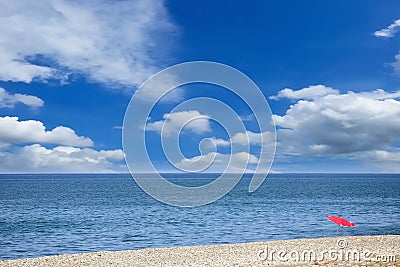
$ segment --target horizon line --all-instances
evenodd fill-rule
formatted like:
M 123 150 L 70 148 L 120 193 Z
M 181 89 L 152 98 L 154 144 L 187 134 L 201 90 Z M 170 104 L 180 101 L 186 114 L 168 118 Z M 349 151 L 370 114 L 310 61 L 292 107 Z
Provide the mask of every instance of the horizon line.
M 100 173 L 92 172 L 39 172 L 35 173 L 25 172 L 18 173 L 16 172 L 4 173 L 0 172 L 0 175 L 114 175 L 133 175 L 129 172 L 98 172 Z M 388 175 L 389 174 L 400 174 L 400 172 L 281 172 L 259 173 L 249 172 L 241 173 L 230 172 L 227 174 L 240 174 L 244 175 L 249 174 L 264 174 L 268 175 L 283 174 L 384 174 Z M 138 172 L 134 174 L 186 174 L 190 175 L 201 174 L 207 174 L 212 175 L 219 174 L 223 174 L 223 172 L 207 172 L 203 173 L 187 172 Z

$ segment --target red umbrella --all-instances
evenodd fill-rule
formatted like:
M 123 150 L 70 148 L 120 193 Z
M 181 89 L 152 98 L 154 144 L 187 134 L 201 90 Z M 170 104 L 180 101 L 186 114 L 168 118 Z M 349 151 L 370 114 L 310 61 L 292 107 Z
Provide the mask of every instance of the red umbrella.
M 349 221 L 341 217 L 337 216 L 327 216 L 328 219 L 333 222 L 337 224 L 338 226 L 338 230 L 339 230 L 340 225 L 341 226 L 347 227 L 351 227 L 355 226 L 355 223 Z M 338 231 L 336 232 L 338 233 Z

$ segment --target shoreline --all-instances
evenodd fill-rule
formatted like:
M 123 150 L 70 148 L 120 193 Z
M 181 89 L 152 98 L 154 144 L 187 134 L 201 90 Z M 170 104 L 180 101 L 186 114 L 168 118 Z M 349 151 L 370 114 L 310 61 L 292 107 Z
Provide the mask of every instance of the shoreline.
M 381 235 L 379 236 L 344 236 L 310 239 L 299 239 L 230 244 L 203 246 L 192 246 L 161 248 L 152 248 L 136 250 L 89 252 L 90 253 L 69 254 L 12 260 L 0 260 L 0 267 L 7 266 L 126 266 L 315 266 L 319 265 L 326 266 L 400 266 L 400 235 Z

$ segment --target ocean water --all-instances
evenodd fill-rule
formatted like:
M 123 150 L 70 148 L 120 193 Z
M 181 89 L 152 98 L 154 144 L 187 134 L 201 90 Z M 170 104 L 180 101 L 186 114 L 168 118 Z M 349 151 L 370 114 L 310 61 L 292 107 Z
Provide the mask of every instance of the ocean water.
M 193 208 L 181 208 L 169 206 L 156 201 L 141 190 L 129 175 L 84 175 L 0 175 L 0 259 L 12 259 L 70 253 L 109 250 L 120 250 L 193 245 L 202 245 L 299 238 L 310 238 L 336 236 L 336 225 L 326 219 L 326 215 L 340 215 L 356 223 L 356 227 L 340 229 L 339 235 L 375 235 L 400 234 L 400 175 L 352 174 L 271 174 L 255 193 L 247 193 L 249 178 L 245 176 L 234 190 L 216 202 L 205 206 Z M 197 185 L 206 183 L 213 179 L 212 175 L 179 175 L 169 174 L 168 179 L 178 184 Z

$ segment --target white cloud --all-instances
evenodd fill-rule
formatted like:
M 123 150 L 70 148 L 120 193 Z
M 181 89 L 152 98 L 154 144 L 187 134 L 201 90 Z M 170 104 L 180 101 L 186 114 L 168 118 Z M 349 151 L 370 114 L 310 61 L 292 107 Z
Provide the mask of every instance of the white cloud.
M 337 90 L 330 88 L 332 87 L 327 87 L 323 85 L 314 85 L 298 90 L 295 91 L 289 88 L 286 88 L 278 92 L 278 95 L 274 96 L 271 96 L 270 99 L 278 99 L 282 98 L 295 99 L 313 99 L 331 94 L 336 95 L 339 93 Z
M 5 89 L 0 87 L 0 108 L 13 108 L 17 103 L 21 103 L 30 107 L 35 108 L 42 107 L 44 103 L 45 102 L 41 99 L 35 96 L 23 94 L 12 94 L 8 93 Z
M 374 35 L 377 37 L 389 38 L 394 37 L 395 34 L 399 31 L 400 27 L 400 19 L 399 19 L 395 21 L 390 25 L 387 28 L 374 32 Z M 393 68 L 396 73 L 400 74 L 400 53 L 395 56 L 395 60 L 394 62 L 390 64 Z
M 381 30 L 377 31 L 373 33 L 376 37 L 390 38 L 394 36 L 395 33 L 399 30 L 400 26 L 400 19 L 399 19 L 395 21 L 390 25 L 388 27 Z
M 209 140 L 217 146 L 228 146 L 232 144 L 238 144 L 243 146 L 252 145 L 259 145 L 268 146 L 269 149 L 274 143 L 275 137 L 273 133 L 271 132 L 256 133 L 251 131 L 247 131 L 245 132 L 239 132 L 233 135 L 231 139 L 227 140 L 219 138 L 211 137 L 213 138 L 206 138 Z
M 225 140 L 226 139 L 211 137 L 213 138 L 209 138 L 205 139 L 208 140 L 214 144 L 216 145 L 214 146 L 229 146 L 231 143 L 229 141 Z
M 161 133 L 161 131 L 164 135 L 168 136 L 179 133 L 182 129 L 190 131 L 195 133 L 200 134 L 211 131 L 209 120 L 209 116 L 202 114 L 196 110 L 191 110 L 187 111 L 184 111 L 169 113 L 163 115 L 164 120 L 154 122 L 146 124 L 146 131 L 155 131 Z
M 399 164 L 397 170 L 400 170 L 400 152 L 398 151 L 391 151 L 377 150 L 373 150 L 368 153 L 367 156 L 369 160 L 374 162 L 377 163 L 387 163 L 389 162 Z
M 239 116 L 241 121 L 245 122 L 246 121 L 254 121 L 255 119 L 254 114 L 249 114 L 245 115 Z
M 292 155 L 350 155 L 361 159 L 360 152 L 371 153 L 377 151 L 385 151 L 389 154 L 396 149 L 396 145 L 400 140 L 400 101 L 395 99 L 400 97 L 400 91 L 389 93 L 381 89 L 370 92 L 363 92 L 359 93 L 349 92 L 345 94 L 330 94 L 310 100 L 301 99 L 289 108 L 284 116 L 273 115 L 276 125 L 281 128 L 278 131 L 278 150 L 281 154 Z
M 399 74 L 400 74 L 400 53 L 396 55 L 395 58 L 395 62 L 391 63 L 391 65 L 396 73 Z
M 62 126 L 59 126 L 48 132 L 42 122 L 34 120 L 20 121 L 18 117 L 11 117 L 7 116 L 5 117 L 0 117 L 0 142 L 16 144 L 29 143 L 41 143 L 85 147 L 93 145 L 93 141 L 89 138 L 76 135 L 75 131 L 70 128 Z
M 398 147 L 391 147 L 390 151 L 386 148 L 387 149 L 377 149 L 358 153 L 354 153 L 353 157 L 363 161 L 364 162 L 368 163 L 368 165 L 372 167 L 376 170 L 381 171 L 387 173 L 400 173 L 400 151 Z
M 238 133 L 233 136 L 231 140 L 232 143 L 235 143 L 243 145 L 248 145 L 246 144 L 255 145 L 270 145 L 273 143 L 274 139 L 274 134 L 270 132 L 256 133 L 250 131 L 246 131 L 246 133 Z
M 393 98 L 400 98 L 400 91 L 393 92 L 391 93 L 387 92 L 382 89 L 376 89 L 376 90 L 369 92 L 361 92 L 357 94 L 359 95 L 370 99 L 381 100 Z
M 144 87 L 140 87 L 135 93 L 135 97 L 141 101 L 147 102 L 154 103 L 158 100 L 162 102 L 172 102 L 181 101 L 183 93 L 183 88 L 175 88 L 175 86 L 179 84 L 179 79 L 180 78 L 168 73 L 163 72 L 151 77 L 146 83 Z M 163 94 L 170 89 L 170 91 L 164 95 Z
M 0 41 L 0 80 L 30 82 L 34 79 L 45 80 L 50 78 L 63 79 L 71 73 L 78 73 L 85 74 L 91 81 L 111 84 L 117 84 L 131 88 L 141 83 L 158 70 L 156 62 L 162 62 L 168 47 L 169 34 L 175 32 L 175 27 L 170 21 L 162 1 L 154 0 L 118 1 L 82 1 L 50 0 L 36 1 L 24 0 L 14 1 L 0 0 L 0 33 L 2 37 Z
M 49 149 L 38 144 L 28 145 L 30 146 L 17 147 L 13 146 L 11 148 L 0 150 L 0 172 L 5 173 L 82 173 L 91 172 L 100 173 L 104 172 L 127 171 L 124 167 L 116 164 L 116 162 L 123 160 L 124 156 L 122 150 L 102 150 L 98 151 L 90 148 L 80 148 L 59 146 L 52 149 Z
M 18 117 L 0 117 L 0 173 L 41 173 L 56 172 L 60 173 L 67 172 L 103 172 L 126 171 L 124 165 L 119 163 L 124 157 L 122 150 L 97 150 L 90 148 L 79 148 L 93 145 L 93 141 L 87 137 L 78 136 L 75 131 L 69 128 L 61 126 L 57 127 L 48 132 L 42 122 L 33 120 L 19 121 Z M 41 144 L 53 144 L 60 145 L 49 149 Z
M 187 170 L 198 170 L 200 166 L 211 166 L 205 171 L 210 172 L 221 172 L 225 170 L 229 166 L 226 172 L 240 172 L 247 169 L 249 164 L 257 164 L 259 160 L 255 155 L 250 154 L 246 152 L 241 152 L 229 154 L 224 154 L 216 152 L 212 152 L 207 154 L 186 159 L 181 160 L 180 162 L 176 164 L 178 167 Z

